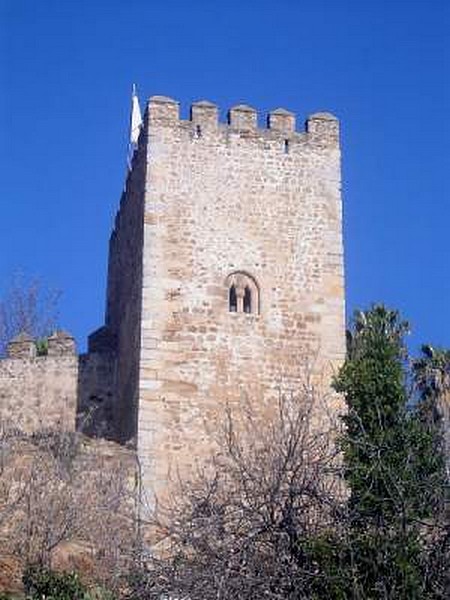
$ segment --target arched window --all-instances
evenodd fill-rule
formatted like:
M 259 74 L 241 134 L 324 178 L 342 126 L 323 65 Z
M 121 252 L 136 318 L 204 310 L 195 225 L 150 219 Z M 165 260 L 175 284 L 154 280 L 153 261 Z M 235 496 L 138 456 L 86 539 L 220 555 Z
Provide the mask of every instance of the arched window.
M 243 305 L 244 314 L 245 313 L 251 313 L 252 311 L 252 300 L 250 287 L 247 285 L 244 290 Z
M 230 286 L 229 293 L 229 311 L 232 312 L 237 312 L 237 299 L 236 288 L 234 284 Z
M 228 290 L 228 294 L 229 312 L 233 312 L 251 314 L 259 314 L 260 310 L 260 305 L 259 288 L 255 280 L 248 274 L 244 272 L 234 272 L 227 277 L 226 283 Z

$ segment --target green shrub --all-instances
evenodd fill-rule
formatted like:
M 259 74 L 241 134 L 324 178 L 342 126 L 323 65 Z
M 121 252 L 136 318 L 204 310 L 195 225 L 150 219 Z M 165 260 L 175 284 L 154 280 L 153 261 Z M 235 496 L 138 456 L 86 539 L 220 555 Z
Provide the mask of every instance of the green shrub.
M 38 339 L 35 341 L 36 351 L 37 356 L 47 356 L 48 354 L 48 338 L 40 338 L 42 339 Z
M 31 600 L 89 600 L 89 595 L 76 573 L 58 573 L 49 569 L 37 566 L 32 566 L 25 570 L 23 577 L 23 582 L 27 596 Z

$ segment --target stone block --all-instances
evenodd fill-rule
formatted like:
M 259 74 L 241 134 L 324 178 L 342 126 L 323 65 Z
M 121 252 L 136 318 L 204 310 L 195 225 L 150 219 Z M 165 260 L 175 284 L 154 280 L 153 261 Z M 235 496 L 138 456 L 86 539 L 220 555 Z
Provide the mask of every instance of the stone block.
M 257 114 L 256 110 L 251 107 L 247 105 L 242 104 L 234 107 L 229 110 L 228 117 L 228 121 L 230 126 L 237 129 L 242 130 L 251 130 L 257 128 Z
M 25 359 L 34 358 L 36 355 L 36 345 L 34 339 L 26 333 L 22 332 L 14 338 L 8 343 L 7 350 L 7 354 L 10 358 L 17 359 Z
M 71 335 L 64 331 L 59 330 L 53 333 L 48 339 L 48 356 L 53 356 L 76 355 L 76 347 L 74 338 Z
M 295 115 L 284 109 L 280 108 L 270 112 L 268 116 L 268 125 L 269 129 L 282 132 L 283 133 L 291 133 L 295 131 Z

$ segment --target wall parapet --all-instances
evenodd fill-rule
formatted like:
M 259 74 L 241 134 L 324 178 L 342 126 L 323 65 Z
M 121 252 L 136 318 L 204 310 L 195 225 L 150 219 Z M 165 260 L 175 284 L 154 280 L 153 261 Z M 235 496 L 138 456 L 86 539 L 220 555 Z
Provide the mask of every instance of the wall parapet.
M 24 331 L 11 340 L 7 347 L 7 356 L 0 361 L 0 423 L 12 423 L 16 427 L 26 432 L 32 432 L 43 428 L 54 427 L 65 430 L 73 430 L 75 426 L 75 418 L 77 403 L 77 388 L 78 360 L 74 338 L 66 332 L 60 330 L 53 333 L 47 340 L 46 352 L 38 351 L 38 342 Z
M 310 136 L 324 140 L 327 139 L 338 142 L 339 138 L 339 122 L 336 116 L 328 112 L 318 112 L 309 116 L 306 122 L 306 131 Z
M 47 351 L 39 355 L 37 344 L 38 341 L 25 332 L 22 332 L 12 339 L 7 346 L 7 358 L 12 359 L 29 359 L 40 358 L 43 356 L 51 356 L 55 357 L 62 356 L 72 356 L 76 355 L 76 346 L 74 338 L 68 333 L 61 330 L 57 330 L 47 338 Z
M 21 332 L 8 343 L 7 348 L 7 357 L 13 359 L 30 359 L 36 357 L 36 345 L 34 339 L 29 335 L 25 332 Z
M 296 117 L 293 113 L 282 108 L 279 108 L 275 110 L 268 113 L 267 120 L 267 124 L 268 128 L 273 130 L 277 130 L 281 132 L 295 132 L 296 122 Z
M 208 101 L 204 100 L 192 104 L 190 110 L 190 119 L 192 123 L 198 126 L 196 133 L 197 137 L 200 137 L 204 128 L 209 129 L 217 129 L 218 125 L 218 109 L 216 105 Z
M 48 356 L 57 356 L 76 355 L 76 346 L 74 338 L 66 332 L 61 330 L 59 331 L 55 331 L 48 339 Z
M 289 138 L 301 135 L 314 142 L 327 143 L 334 145 L 339 142 L 339 121 L 334 115 L 328 112 L 319 112 L 309 115 L 306 120 L 304 128 L 300 131 L 296 130 L 296 114 L 283 108 L 279 108 L 269 111 L 266 116 L 266 127 L 258 127 L 258 110 L 245 104 L 241 104 L 231 107 L 227 113 L 227 119 L 225 123 L 219 122 L 219 110 L 217 105 L 207 100 L 191 103 L 188 121 L 180 118 L 180 102 L 165 96 L 151 96 L 148 102 L 145 118 L 150 127 L 154 125 L 171 127 L 182 124 L 193 126 L 193 137 L 201 137 L 203 131 L 211 131 L 219 128 L 247 132 L 252 132 L 256 135 L 268 135 Z
M 241 130 L 251 130 L 257 128 L 257 112 L 254 108 L 244 104 L 242 104 L 231 108 L 228 113 L 228 124 L 233 128 Z

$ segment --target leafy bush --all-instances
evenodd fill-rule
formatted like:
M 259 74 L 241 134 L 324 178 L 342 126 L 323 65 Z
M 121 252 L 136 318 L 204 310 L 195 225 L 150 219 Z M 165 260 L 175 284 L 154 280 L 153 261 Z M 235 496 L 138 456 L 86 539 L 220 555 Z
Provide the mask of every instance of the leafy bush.
M 35 341 L 36 351 L 37 356 L 47 356 L 48 354 L 48 338 L 46 337 L 44 338 L 38 339 Z
M 32 566 L 27 569 L 23 576 L 23 581 L 27 597 L 31 600 L 89 600 L 89 595 L 76 573 L 60 573 L 38 566 Z

